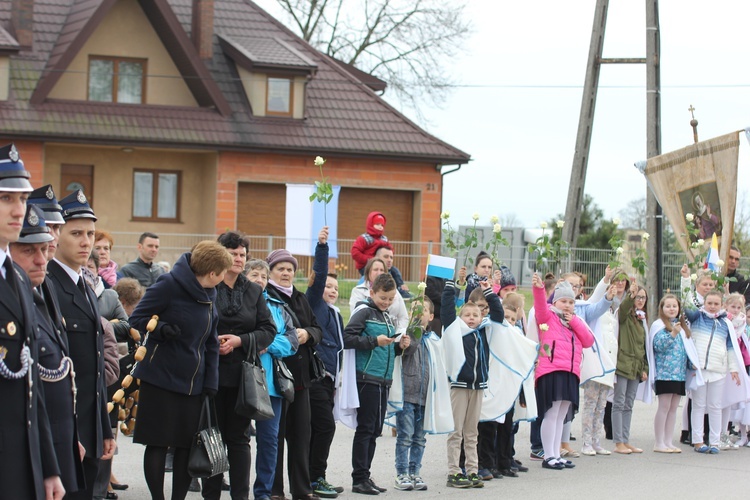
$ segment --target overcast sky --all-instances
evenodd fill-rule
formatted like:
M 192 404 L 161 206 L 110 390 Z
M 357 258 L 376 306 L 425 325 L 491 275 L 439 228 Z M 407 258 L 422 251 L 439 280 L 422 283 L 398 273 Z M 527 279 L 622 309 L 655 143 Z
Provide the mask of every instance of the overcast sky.
M 472 155 L 472 163 L 445 177 L 443 203 L 456 223 L 469 223 L 471 214 L 478 211 L 485 222 L 492 215 L 515 214 L 520 225 L 531 226 L 564 212 L 573 156 L 595 1 L 536 0 L 532 2 L 501 0 L 467 0 L 467 14 L 475 29 L 462 57 L 447 62 L 443 70 L 454 72 L 462 85 L 454 90 L 443 109 L 423 109 L 428 120 L 427 131 Z M 750 5 L 747 0 L 661 0 L 660 7 L 662 107 L 662 153 L 693 143 L 688 106 L 694 105 L 701 140 L 750 126 L 750 50 L 747 39 Z M 585 192 L 612 218 L 630 201 L 645 196 L 645 179 L 633 166 L 634 161 L 646 159 L 645 65 L 606 65 L 602 68 Z M 610 0 L 603 57 L 645 57 L 645 1 Z M 740 154 L 739 193 L 750 187 L 750 148 L 743 136 Z M 258 3 L 283 20 L 273 5 L 276 0 L 262 0 Z

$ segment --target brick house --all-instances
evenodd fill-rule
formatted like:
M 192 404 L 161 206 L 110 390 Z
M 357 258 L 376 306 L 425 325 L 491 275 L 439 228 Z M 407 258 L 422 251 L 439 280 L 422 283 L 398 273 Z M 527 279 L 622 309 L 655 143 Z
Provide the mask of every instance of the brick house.
M 443 167 L 468 163 L 470 156 L 424 131 L 378 97 L 385 83 L 322 55 L 249 0 L 0 0 L 0 143 L 15 141 L 36 185 L 51 183 L 60 197 L 81 186 L 100 217 L 98 226 L 112 231 L 204 234 L 237 228 L 249 234 L 284 236 L 286 183 L 312 184 L 319 175 L 311 160 L 318 154 L 327 158 L 326 173 L 332 183 L 342 186 L 339 204 L 339 239 L 353 238 L 362 232 L 366 214 L 373 209 L 384 210 L 389 220 L 387 233 L 392 240 L 439 241 L 442 182 Z

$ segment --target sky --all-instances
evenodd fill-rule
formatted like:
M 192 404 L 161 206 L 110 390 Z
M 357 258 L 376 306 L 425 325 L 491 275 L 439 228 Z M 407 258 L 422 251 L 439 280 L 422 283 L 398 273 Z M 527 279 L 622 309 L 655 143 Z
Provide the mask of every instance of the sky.
M 533 227 L 564 212 L 574 151 L 595 4 L 595 0 L 536 0 L 532 2 L 501 0 L 467 0 L 466 16 L 474 27 L 461 56 L 446 62 L 442 70 L 454 73 L 459 83 L 442 108 L 427 106 L 421 110 L 427 121 L 419 123 L 429 132 L 471 155 L 473 161 L 444 177 L 443 207 L 456 224 L 469 224 L 475 212 L 488 224 L 491 215 L 514 218 L 518 226 Z M 660 0 L 662 153 L 681 148 L 693 143 L 689 106 L 694 106 L 701 141 L 750 126 L 750 48 L 746 37 L 750 6 L 746 0 Z M 645 178 L 633 167 L 634 162 L 646 159 L 646 65 L 606 65 L 602 66 L 585 190 L 608 217 L 617 217 L 628 202 L 646 196 Z M 603 57 L 646 57 L 645 1 L 610 0 Z M 740 147 L 738 200 L 750 186 L 750 147 L 743 136 Z M 258 3 L 283 21 L 272 0 L 265 0 Z M 407 109 L 402 109 L 407 116 L 415 116 Z

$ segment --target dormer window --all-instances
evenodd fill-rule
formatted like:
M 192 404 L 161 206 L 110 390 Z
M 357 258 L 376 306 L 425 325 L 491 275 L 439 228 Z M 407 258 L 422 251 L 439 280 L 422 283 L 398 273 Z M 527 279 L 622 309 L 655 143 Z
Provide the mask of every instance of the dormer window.
M 146 60 L 142 59 L 96 56 L 90 56 L 89 61 L 88 97 L 90 101 L 140 104 L 145 102 L 145 78 Z
M 268 77 L 267 82 L 267 91 L 266 114 L 278 116 L 291 116 L 293 107 L 292 79 L 286 78 Z

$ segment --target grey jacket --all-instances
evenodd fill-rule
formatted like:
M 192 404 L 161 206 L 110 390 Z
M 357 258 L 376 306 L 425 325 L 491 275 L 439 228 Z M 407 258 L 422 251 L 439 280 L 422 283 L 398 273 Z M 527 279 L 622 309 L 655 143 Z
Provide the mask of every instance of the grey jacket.
M 402 354 L 401 362 L 402 368 L 403 400 L 406 402 L 423 406 L 426 404 L 426 398 L 431 379 L 429 359 L 424 335 L 418 340 L 411 334 L 411 344 Z

